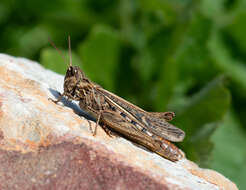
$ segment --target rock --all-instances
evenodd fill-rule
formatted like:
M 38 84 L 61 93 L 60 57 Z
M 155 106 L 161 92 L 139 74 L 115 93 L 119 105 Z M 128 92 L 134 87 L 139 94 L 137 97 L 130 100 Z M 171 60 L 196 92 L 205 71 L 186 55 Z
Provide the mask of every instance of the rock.
M 23 58 L 16 58 L 6 55 L 0 54 L 0 74 L 1 78 L 0 83 L 0 189 L 99 189 L 126 189 L 130 190 L 147 189 L 154 189 L 171 190 L 175 189 L 198 190 L 214 190 L 221 189 L 232 190 L 237 189 L 236 185 L 220 174 L 214 171 L 206 169 L 202 169 L 187 159 L 183 159 L 177 162 L 172 162 L 142 148 L 123 138 L 109 137 L 99 126 L 96 137 L 92 135 L 91 128 L 95 128 L 95 122 L 79 108 L 76 102 L 69 102 L 65 100 L 58 105 L 47 99 L 49 98 L 56 99 L 58 96 L 58 92 L 63 92 L 63 76 L 57 74 L 51 71 L 45 69 L 37 63 L 28 60 Z

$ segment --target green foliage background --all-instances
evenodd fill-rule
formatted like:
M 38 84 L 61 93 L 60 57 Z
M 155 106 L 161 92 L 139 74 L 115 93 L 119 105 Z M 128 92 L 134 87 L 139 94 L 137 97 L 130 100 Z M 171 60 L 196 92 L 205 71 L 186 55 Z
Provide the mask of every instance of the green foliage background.
M 67 57 L 67 35 L 71 34 L 73 57 L 73 63 L 81 66 L 87 76 L 107 89 L 117 94 L 149 111 L 175 111 L 177 116 L 173 122 L 187 133 L 184 142 L 178 144 L 185 152 L 188 158 L 205 167 L 209 167 L 220 172 L 235 182 L 240 189 L 246 189 L 245 179 L 246 175 L 246 64 L 246 0 L 136 0 L 54 0 L 50 1 L 42 0 L 0 0 L 0 52 L 36 60 L 46 67 L 64 75 L 66 68 L 66 64 L 48 42 L 49 36 L 63 52 Z

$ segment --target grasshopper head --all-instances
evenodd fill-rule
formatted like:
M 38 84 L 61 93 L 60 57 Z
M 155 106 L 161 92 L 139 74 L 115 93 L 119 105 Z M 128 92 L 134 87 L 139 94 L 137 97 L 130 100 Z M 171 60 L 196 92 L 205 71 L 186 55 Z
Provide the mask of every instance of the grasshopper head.
M 69 54 L 69 58 L 70 58 L 68 67 L 64 80 L 64 95 L 67 96 L 72 99 L 75 98 L 76 98 L 76 88 L 79 83 L 81 84 L 81 82 L 88 83 L 89 81 L 85 76 L 82 70 L 77 66 L 73 66 L 72 63 L 71 47 L 70 36 L 68 36 Z M 60 51 L 53 42 L 49 39 L 50 42 L 53 46 L 58 52 L 64 60 L 66 63 L 66 60 L 62 53 Z
M 69 66 L 66 72 L 65 79 L 65 80 L 71 78 L 73 78 L 77 81 L 82 80 L 84 77 L 84 75 L 81 69 L 77 66 Z
M 78 66 L 74 66 L 70 65 L 67 70 L 64 80 L 64 90 L 65 94 L 68 94 L 72 96 L 75 96 L 75 90 L 78 84 L 86 79 L 83 72 Z
M 66 74 L 64 80 L 64 92 L 65 94 L 70 96 L 71 97 L 76 97 L 76 88 L 80 82 L 81 82 L 85 79 L 86 81 L 86 77 L 84 75 L 83 71 L 77 66 L 73 66 L 72 63 L 71 47 L 70 36 L 68 36 L 69 54 L 69 59 L 70 57 L 68 68 L 66 72 Z

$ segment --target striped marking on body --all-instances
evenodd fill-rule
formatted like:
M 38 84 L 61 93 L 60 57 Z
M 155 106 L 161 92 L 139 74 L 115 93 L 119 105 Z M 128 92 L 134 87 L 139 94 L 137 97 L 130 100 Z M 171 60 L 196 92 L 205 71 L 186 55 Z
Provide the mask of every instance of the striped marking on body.
M 115 111 L 121 115 L 123 117 L 129 122 L 135 126 L 138 128 L 136 129 L 138 129 L 144 133 L 152 137 L 153 135 L 154 134 L 150 132 L 146 129 L 142 127 L 135 121 L 128 117 L 127 116 L 127 115 L 114 107 L 110 108 Z

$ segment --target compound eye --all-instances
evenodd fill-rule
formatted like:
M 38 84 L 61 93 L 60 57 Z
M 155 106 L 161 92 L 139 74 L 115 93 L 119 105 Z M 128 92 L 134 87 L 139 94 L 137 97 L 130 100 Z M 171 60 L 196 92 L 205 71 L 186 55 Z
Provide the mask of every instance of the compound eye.
M 70 66 L 68 69 L 68 73 L 70 73 L 70 75 L 73 74 L 73 70 Z
M 73 76 L 75 74 L 74 69 L 74 68 L 70 66 L 70 68 L 69 66 L 66 74 L 68 76 Z
M 72 68 L 74 67 L 69 67 L 71 73 L 73 76 L 76 72 L 76 69 Z

